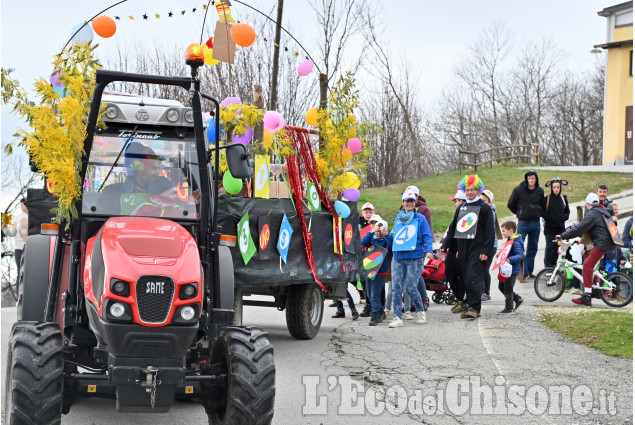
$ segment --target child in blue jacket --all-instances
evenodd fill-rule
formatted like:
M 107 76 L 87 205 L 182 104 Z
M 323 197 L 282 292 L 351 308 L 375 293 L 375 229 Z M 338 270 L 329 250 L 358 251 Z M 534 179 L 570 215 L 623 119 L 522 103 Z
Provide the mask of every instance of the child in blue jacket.
M 392 251 L 393 235 L 388 232 L 388 226 L 386 221 L 380 220 L 374 226 L 371 231 L 366 234 L 360 243 L 367 248 L 372 245 L 376 245 L 387 249 L 388 251 L 374 279 L 366 279 L 365 287 L 369 293 L 369 297 L 371 302 L 371 309 L 369 326 L 375 326 L 386 318 L 381 298 L 382 290 L 384 288 L 390 256 Z
M 516 277 L 520 271 L 520 265 L 523 258 L 523 248 L 524 246 L 522 236 L 516 233 L 517 226 L 515 222 L 511 221 L 506 221 L 501 226 L 501 232 L 504 238 L 506 238 L 505 242 L 513 240 L 512 247 L 506 261 L 512 266 L 511 275 L 503 281 L 502 280 L 506 278 L 501 278 L 499 273 L 499 289 L 505 296 L 505 308 L 497 314 L 504 315 L 513 314 L 520 307 L 524 300 L 520 295 L 516 294 L 513 290 L 516 281 Z

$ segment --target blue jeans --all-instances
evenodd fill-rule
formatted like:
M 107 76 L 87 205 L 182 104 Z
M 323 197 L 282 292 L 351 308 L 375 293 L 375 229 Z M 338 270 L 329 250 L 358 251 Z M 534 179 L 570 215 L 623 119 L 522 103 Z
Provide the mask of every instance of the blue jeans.
M 517 231 L 523 237 L 523 242 L 527 243 L 524 266 L 524 275 L 529 276 L 533 274 L 535 256 L 537 255 L 538 243 L 540 235 L 540 221 L 520 221 L 519 219 Z
M 405 286 L 407 294 L 409 294 L 417 312 L 423 312 L 423 306 L 420 293 L 417 288 L 418 282 L 424 267 L 424 262 L 423 258 L 403 260 L 398 260 L 393 257 L 392 264 L 392 297 L 394 308 L 394 313 L 395 317 L 402 318 L 402 291 Z
M 426 287 L 425 282 L 422 276 L 420 276 L 418 281 L 417 284 L 417 289 L 422 299 L 422 301 L 429 301 L 429 300 Z M 404 295 L 404 305 L 408 310 L 410 307 L 411 303 L 411 299 L 407 292 Z
M 385 284 L 386 275 L 377 275 L 374 280 L 366 279 L 366 286 L 371 303 L 372 308 L 370 316 L 374 318 L 379 318 L 384 309 L 382 305 L 381 294 Z
M 347 289 L 347 301 L 348 305 L 352 312 L 356 310 L 355 305 L 355 304 L 349 291 Z M 343 304 L 341 300 L 337 300 L 336 303 L 336 307 L 339 309 L 343 309 Z

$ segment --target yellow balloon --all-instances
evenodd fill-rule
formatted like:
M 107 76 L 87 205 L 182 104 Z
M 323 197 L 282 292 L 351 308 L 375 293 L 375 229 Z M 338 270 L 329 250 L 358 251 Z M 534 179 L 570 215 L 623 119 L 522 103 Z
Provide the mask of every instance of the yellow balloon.
M 201 46 L 203 47 L 204 59 L 204 63 L 208 65 L 213 66 L 217 65 L 220 61 L 213 59 L 213 49 L 210 49 L 205 43 Z
M 263 142 L 266 144 L 271 144 L 273 141 L 273 137 L 274 137 L 273 133 L 270 132 L 265 129 L 263 129 Z
M 342 175 L 342 182 L 345 188 L 346 189 L 353 188 L 357 188 L 361 185 L 361 181 L 358 176 L 354 173 L 350 172 L 348 172 Z
M 313 126 L 317 126 L 318 124 L 318 116 L 319 112 L 318 108 L 311 108 L 306 112 L 305 116 L 305 120 L 309 125 Z

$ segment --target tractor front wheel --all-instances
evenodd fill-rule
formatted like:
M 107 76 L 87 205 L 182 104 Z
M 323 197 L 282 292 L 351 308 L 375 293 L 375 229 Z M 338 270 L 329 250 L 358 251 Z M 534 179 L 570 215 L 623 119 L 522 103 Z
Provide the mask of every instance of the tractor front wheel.
M 31 423 L 36 424 L 56 424 L 61 423 L 63 392 L 64 366 L 62 338 L 58 325 L 54 323 L 16 322 L 11 331 L 6 362 L 6 369 L 4 393 L 4 423 L 11 424 Z
M 275 369 L 273 347 L 268 338 L 268 333 L 258 327 L 242 327 L 228 326 L 223 329 L 216 341 L 211 358 L 212 364 L 220 366 L 227 375 L 227 388 L 221 400 L 207 400 L 219 407 L 214 410 L 208 410 L 209 425 L 266 424 L 271 424 L 274 412 L 275 388 Z

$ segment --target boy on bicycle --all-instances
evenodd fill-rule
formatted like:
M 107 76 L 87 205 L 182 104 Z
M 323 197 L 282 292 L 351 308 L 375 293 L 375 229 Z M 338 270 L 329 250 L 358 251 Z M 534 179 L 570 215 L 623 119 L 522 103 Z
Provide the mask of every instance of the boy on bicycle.
M 616 246 L 606 224 L 605 218 L 612 219 L 611 215 L 601 203 L 597 194 L 589 193 L 586 198 L 586 204 L 588 211 L 583 220 L 576 226 L 560 235 L 556 235 L 556 239 L 569 239 L 581 236 L 588 231 L 591 235 L 593 248 L 588 254 L 583 264 L 583 269 L 584 293 L 581 297 L 571 300 L 575 303 L 580 305 L 591 306 L 591 299 L 593 279 L 593 273 L 596 263 L 609 251 L 614 250 Z

